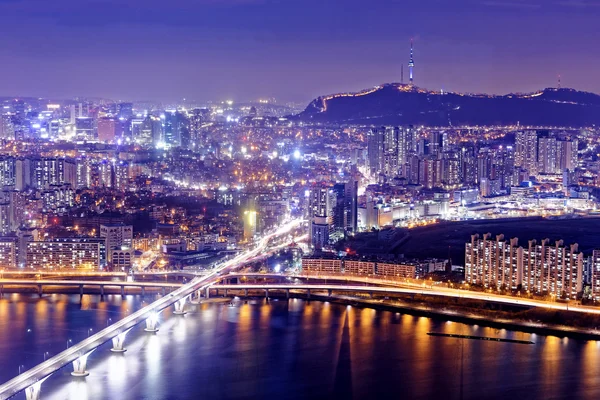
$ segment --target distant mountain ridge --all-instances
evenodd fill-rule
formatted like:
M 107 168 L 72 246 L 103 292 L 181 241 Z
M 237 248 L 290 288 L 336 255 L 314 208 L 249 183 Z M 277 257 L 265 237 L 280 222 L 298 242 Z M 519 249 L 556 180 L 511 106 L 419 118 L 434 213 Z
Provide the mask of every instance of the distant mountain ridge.
M 307 122 L 345 124 L 386 125 L 465 126 L 483 126 L 506 125 L 580 127 L 600 125 L 600 95 L 564 88 L 548 88 L 534 93 L 501 95 L 467 94 L 448 92 L 435 92 L 404 84 L 390 83 L 355 93 L 343 93 L 319 97 L 311 102 L 303 112 L 296 116 L 301 120 Z

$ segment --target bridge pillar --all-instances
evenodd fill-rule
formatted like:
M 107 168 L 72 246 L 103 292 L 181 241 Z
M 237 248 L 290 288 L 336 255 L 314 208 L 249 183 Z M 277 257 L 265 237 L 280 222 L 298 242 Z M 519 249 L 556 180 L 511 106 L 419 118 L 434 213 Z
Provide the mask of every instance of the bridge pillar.
M 224 297 L 227 297 L 228 295 L 228 289 L 225 289 Z
M 146 287 L 142 286 L 141 287 L 142 296 L 145 296 L 145 288 Z
M 369 292 L 369 298 L 372 299 L 373 297 L 373 292 Z
M 307 298 L 310 299 L 311 297 L 311 290 L 309 289 L 307 289 Z
M 216 293 L 217 294 L 215 294 L 217 298 L 219 295 L 219 289 L 217 289 L 219 288 L 215 289 Z
M 42 285 L 42 284 L 38 284 L 38 294 L 41 298 L 43 294 Z
M 83 285 L 79 285 L 79 288 L 80 296 L 83 296 Z
M 248 289 L 246 289 L 248 288 L 244 289 L 244 296 L 247 297 L 248 297 Z
M 3 296 L 3 285 L 0 285 L 0 298 L 4 297 Z
M 290 289 L 286 289 L 286 298 L 289 299 L 290 297 Z
M 129 329 L 112 338 L 113 347 L 109 350 L 116 353 L 122 353 L 128 350 L 124 347 L 124 345 L 125 337 L 132 328 Z
M 207 286 L 205 295 L 206 299 L 209 299 L 210 297 L 210 287 L 208 287 Z
M 178 315 L 182 315 L 186 314 L 185 307 L 186 302 L 187 300 L 187 296 L 182 298 L 176 302 L 174 304 L 175 309 L 174 314 Z
M 162 287 L 162 296 L 165 296 L 166 294 L 166 288 L 164 287 Z
M 153 333 L 158 332 L 158 313 L 154 312 L 152 312 L 148 318 L 146 320 L 146 327 L 144 330 L 147 332 L 151 332 Z
M 40 400 L 41 386 L 44 381 L 50 377 L 50 375 L 48 375 L 48 376 L 36 382 L 27 388 L 25 390 L 26 400 Z
M 87 363 L 87 359 L 89 356 L 95 349 L 81 356 L 72 363 L 74 371 L 70 373 L 73 376 L 80 377 L 84 377 L 89 375 L 89 373 L 86 369 Z
M 125 295 L 125 288 L 122 284 L 121 289 L 121 296 L 124 297 Z
M 332 289 L 328 289 L 327 293 L 328 291 L 328 296 L 331 297 L 332 295 Z
M 104 285 L 100 285 L 100 290 L 101 296 L 104 296 Z
M 268 300 L 269 296 L 269 289 L 265 289 L 265 296 Z

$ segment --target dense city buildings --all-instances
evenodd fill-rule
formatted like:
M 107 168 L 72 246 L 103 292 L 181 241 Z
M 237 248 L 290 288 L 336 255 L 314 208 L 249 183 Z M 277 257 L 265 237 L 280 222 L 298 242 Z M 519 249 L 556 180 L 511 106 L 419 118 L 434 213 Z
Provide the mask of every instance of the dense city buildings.
M 205 268 L 218 260 L 255 242 L 261 235 L 292 217 L 304 217 L 306 241 L 301 243 L 305 257 L 377 257 L 372 266 L 344 262 L 340 269 L 366 274 L 380 274 L 406 276 L 412 275 L 393 267 L 410 261 L 420 265 L 426 261 L 397 258 L 386 267 L 383 248 L 355 248 L 365 234 L 378 234 L 381 246 L 399 246 L 406 238 L 403 230 L 449 221 L 504 218 L 592 216 L 598 212 L 598 144 L 595 128 L 501 126 L 479 127 L 434 127 L 411 125 L 373 126 L 332 126 L 308 123 L 290 116 L 299 110 L 269 101 L 246 104 L 225 103 L 166 105 L 86 100 L 45 102 L 40 99 L 11 99 L 3 102 L 0 153 L 0 234 L 7 238 L 6 255 L 0 260 L 5 267 L 38 268 L 49 252 L 58 251 L 54 241 L 100 241 L 98 261 L 83 263 L 98 269 L 125 270 L 140 268 Z M 579 279 L 580 255 L 569 247 L 537 243 L 526 246 L 497 238 L 484 246 L 496 245 L 492 258 L 467 261 L 465 280 L 485 286 L 572 296 L 589 287 L 593 293 L 592 278 Z M 540 272 L 536 254 L 568 260 L 569 268 Z M 448 258 L 437 267 L 417 269 L 416 276 L 460 268 Z M 398 85 L 403 94 L 422 93 L 416 86 Z M 76 264 L 52 261 L 59 268 L 82 268 Z M 581 274 L 592 274 L 590 267 Z

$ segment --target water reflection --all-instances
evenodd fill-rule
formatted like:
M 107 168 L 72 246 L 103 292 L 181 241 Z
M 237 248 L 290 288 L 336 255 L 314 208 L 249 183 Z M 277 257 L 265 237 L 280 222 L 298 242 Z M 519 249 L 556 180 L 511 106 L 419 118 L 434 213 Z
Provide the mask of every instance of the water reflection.
M 4 382 L 17 375 L 21 364 L 21 369 L 30 368 L 65 349 L 68 340 L 75 342 L 82 340 L 90 334 L 104 328 L 109 317 L 116 321 L 124 315 L 122 311 L 123 304 L 130 309 L 137 309 L 140 304 L 140 298 L 134 298 L 124 301 L 116 297 L 102 299 L 98 296 L 61 295 L 53 294 L 40 297 L 36 294 L 11 294 L 0 298 L 0 366 L 0 381 Z
M 109 342 L 91 355 L 88 367 L 92 375 L 82 380 L 71 377 L 66 369 L 59 371 L 43 385 L 44 398 L 53 399 L 223 399 L 278 398 L 295 399 L 319 398 L 496 399 L 598 399 L 600 394 L 599 342 L 548 337 L 389 312 L 298 300 L 268 302 L 261 299 L 247 302 L 188 305 L 190 312 L 184 317 L 172 315 L 171 310 L 162 311 L 160 332 L 151 335 L 136 327 L 126 338 L 126 354 L 112 354 Z M 71 320 L 99 320 L 92 313 L 107 315 L 126 312 L 131 303 L 125 307 L 120 299 L 84 311 L 78 308 L 77 300 L 67 297 L 62 299 L 66 320 L 56 319 L 55 302 L 41 299 L 46 305 L 25 301 L 25 315 L 43 315 L 57 325 L 76 330 L 81 325 Z M 428 331 L 534 340 L 535 345 L 528 345 L 428 336 Z M 0 300 L 0 317 L 4 320 L 20 314 L 18 304 Z M 2 322 L 2 333 L 11 335 Z

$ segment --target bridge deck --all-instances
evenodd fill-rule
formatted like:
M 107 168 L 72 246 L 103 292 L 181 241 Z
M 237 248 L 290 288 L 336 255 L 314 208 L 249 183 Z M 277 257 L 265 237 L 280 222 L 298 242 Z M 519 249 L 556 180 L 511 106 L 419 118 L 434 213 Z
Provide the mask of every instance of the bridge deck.
M 137 282 L 115 281 L 102 281 L 80 280 L 38 280 L 16 279 L 0 279 L 0 285 L 30 285 L 35 286 L 39 285 L 46 286 L 83 286 L 128 287 L 163 287 L 168 288 L 181 287 L 182 283 L 154 282 Z
M 566 303 L 560 303 L 498 295 L 486 293 L 452 289 L 430 288 L 424 288 L 368 286 L 350 285 L 314 284 L 234 284 L 228 285 L 220 284 L 211 287 L 214 289 L 245 290 L 243 289 L 254 290 L 310 290 L 315 292 L 327 290 L 365 293 L 394 294 L 412 294 L 469 299 L 521 306 L 537 307 L 586 313 L 600 314 L 600 309 L 592 307 L 574 305 L 570 305 Z

